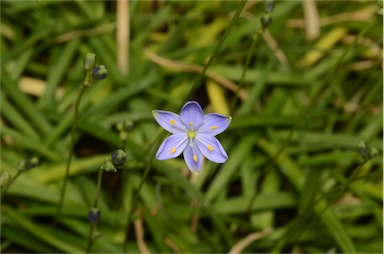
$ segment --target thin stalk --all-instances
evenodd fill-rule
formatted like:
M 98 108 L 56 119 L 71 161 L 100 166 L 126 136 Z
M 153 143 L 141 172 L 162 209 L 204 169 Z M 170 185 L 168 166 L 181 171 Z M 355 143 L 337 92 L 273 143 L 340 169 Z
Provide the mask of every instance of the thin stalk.
M 93 205 L 93 208 L 97 208 L 100 195 L 101 189 L 102 178 L 104 170 L 100 168 L 98 173 L 97 186 L 96 193 Z M 96 223 L 92 223 L 91 221 L 91 224 L 88 236 L 88 240 L 87 244 L 86 253 L 90 253 L 93 244 L 95 239 L 94 234 L 94 232 L 96 228 Z
M 123 202 L 124 196 L 123 191 L 124 187 L 121 187 L 121 188 L 119 192 L 119 206 L 122 207 L 123 207 Z M 126 143 L 127 137 L 124 137 L 126 138 L 121 139 L 121 147 L 123 150 L 126 146 Z M 125 181 L 127 173 L 126 170 L 122 170 L 121 173 L 121 180 L 122 178 L 124 182 Z
M 69 148 L 69 153 L 67 159 L 66 165 L 66 169 L 64 181 L 61 191 L 59 203 L 57 209 L 56 215 L 53 223 L 53 227 L 55 227 L 61 214 L 63 202 L 64 200 L 66 188 L 69 176 L 70 167 L 71 161 L 74 151 L 73 152 L 75 140 L 76 128 L 80 102 L 83 95 L 88 88 L 88 86 L 83 85 L 81 89 L 75 102 L 74 109 L 74 116 L 72 124 L 71 135 L 71 142 Z
M 223 36 L 220 39 L 208 61 L 208 62 L 204 67 L 197 81 L 192 87 L 187 97 L 188 98 L 190 98 L 193 94 L 199 87 L 200 86 L 203 79 L 208 68 L 213 62 L 217 55 L 223 43 L 237 20 L 247 1 L 241 1 L 238 8 L 231 21 Z
M 96 224 L 95 223 L 91 223 L 90 230 L 89 228 L 88 240 L 87 244 L 86 253 L 90 253 L 91 251 L 92 246 L 94 242 L 95 238 L 93 237 L 93 233 L 96 227 Z
M 247 56 L 245 64 L 243 69 L 242 72 L 240 80 L 235 94 L 233 100 L 231 104 L 230 115 L 233 115 L 234 111 L 238 98 L 239 92 L 244 85 L 245 76 L 248 69 L 253 55 L 256 48 L 256 46 L 258 38 L 259 32 L 258 34 L 257 32 L 252 41 L 251 48 L 248 55 Z
M 97 185 L 97 189 L 94 202 L 93 204 L 93 208 L 97 208 L 98 206 L 98 201 L 100 196 L 101 190 L 101 186 L 102 178 L 104 170 L 102 169 L 100 169 L 98 173 Z
M 1 200 L 2 200 L 4 196 L 6 191 L 19 176 L 22 172 L 23 171 L 18 170 L 16 174 L 12 177 L 8 183 L 4 188 L 1 193 Z
M 129 230 L 130 222 L 132 218 L 133 212 L 137 202 L 139 195 L 141 189 L 148 174 L 150 169 L 157 150 L 156 148 L 157 148 L 160 142 L 164 137 L 165 132 L 164 131 L 156 138 L 158 139 L 154 142 L 155 144 L 156 145 L 152 145 L 152 151 L 151 149 L 149 160 L 146 166 L 145 170 L 138 187 L 133 198 L 132 205 L 130 210 L 128 214 L 125 236 L 123 247 L 123 251 L 127 253 L 127 248 L 129 236 Z

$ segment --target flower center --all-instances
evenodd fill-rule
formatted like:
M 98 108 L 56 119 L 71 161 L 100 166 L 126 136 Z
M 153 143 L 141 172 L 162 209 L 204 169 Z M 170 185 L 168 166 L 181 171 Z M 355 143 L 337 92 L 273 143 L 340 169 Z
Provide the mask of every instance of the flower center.
M 188 138 L 193 139 L 194 139 L 196 135 L 195 131 L 188 131 Z

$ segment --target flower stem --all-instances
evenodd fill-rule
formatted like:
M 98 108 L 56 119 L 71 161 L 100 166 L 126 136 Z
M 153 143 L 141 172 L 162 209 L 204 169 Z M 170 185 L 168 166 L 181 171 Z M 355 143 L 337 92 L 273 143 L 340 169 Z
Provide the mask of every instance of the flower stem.
M 104 170 L 103 169 L 99 169 L 97 183 L 97 188 L 95 198 L 93 205 L 93 208 L 97 208 L 98 206 L 98 202 L 101 190 L 101 186 L 102 178 Z
M 66 190 L 66 188 L 69 176 L 70 167 L 71 161 L 74 151 L 73 152 L 74 147 L 76 130 L 77 121 L 79 109 L 80 102 L 83 95 L 88 88 L 88 86 L 84 85 L 83 85 L 81 89 L 75 102 L 74 109 L 74 116 L 72 124 L 71 135 L 71 141 L 69 149 L 69 153 L 67 158 L 65 175 L 64 180 L 64 182 L 61 190 L 59 203 L 57 209 L 56 215 L 53 223 L 53 227 L 55 227 L 57 223 L 60 216 L 61 216 L 62 208 Z
M 148 174 L 150 169 L 158 147 L 160 143 L 164 138 L 165 132 L 163 131 L 157 138 L 155 142 L 153 143 L 156 145 L 151 145 L 152 150 L 151 151 L 149 156 L 149 160 L 146 166 L 145 170 L 138 187 L 134 195 L 130 211 L 129 211 L 128 215 L 126 228 L 124 242 L 123 247 L 123 251 L 127 253 L 127 248 L 129 237 L 129 230 L 130 222 L 132 218 L 133 212 L 137 202 L 139 195 L 141 189 Z
M 22 172 L 23 171 L 18 170 L 16 174 L 12 177 L 8 183 L 1 192 L 1 200 L 2 200 L 4 196 L 6 191 L 19 176 Z
M 244 84 L 245 76 L 251 61 L 253 55 L 256 48 L 259 32 L 257 32 L 254 37 L 252 41 L 251 48 L 249 51 L 249 53 L 247 56 L 244 67 L 242 71 L 241 77 L 235 94 L 233 100 L 231 104 L 230 115 L 233 115 L 237 100 L 238 100 L 239 91 L 240 91 Z
M 97 186 L 96 193 L 93 205 L 93 208 L 97 208 L 98 205 L 99 195 L 100 197 L 102 178 L 104 170 L 101 168 L 100 168 L 98 173 Z M 96 227 L 96 223 L 93 223 L 91 222 L 90 228 L 88 236 L 88 240 L 87 244 L 86 253 L 90 253 L 93 243 L 95 239 L 94 234 Z
M 93 237 L 93 233 L 96 228 L 96 224 L 92 223 L 91 224 L 88 236 L 88 240 L 87 244 L 86 253 L 90 253 L 91 251 L 92 246 L 94 242 L 95 238 Z
M 224 34 L 220 39 L 213 52 L 204 68 L 201 73 L 200 76 L 197 81 L 192 87 L 188 94 L 187 98 L 190 98 L 199 87 L 200 86 L 203 79 L 208 68 L 213 62 L 217 55 L 222 45 L 232 28 L 236 22 L 247 1 L 240 1 L 239 7 L 237 9 L 227 29 L 226 29 Z

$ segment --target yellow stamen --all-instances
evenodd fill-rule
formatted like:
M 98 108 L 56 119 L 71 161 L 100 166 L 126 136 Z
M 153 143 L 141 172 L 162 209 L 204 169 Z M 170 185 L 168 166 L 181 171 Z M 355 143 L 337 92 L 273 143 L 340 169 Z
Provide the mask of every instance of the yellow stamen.
M 211 129 L 214 130 L 218 128 L 218 126 L 211 126 Z
M 198 161 L 197 155 L 193 155 L 193 159 L 195 162 L 199 162 Z
M 211 146 L 209 145 L 207 146 L 208 150 L 213 151 L 215 149 Z
M 175 153 L 176 151 L 176 147 L 173 147 L 170 152 L 171 155 Z
M 188 137 L 191 139 L 195 138 L 196 134 L 194 131 L 189 131 L 188 133 Z
M 175 123 L 176 123 L 174 119 L 170 119 L 169 121 L 171 125 L 175 125 Z
M 193 126 L 193 122 L 189 122 L 189 125 L 192 126 Z

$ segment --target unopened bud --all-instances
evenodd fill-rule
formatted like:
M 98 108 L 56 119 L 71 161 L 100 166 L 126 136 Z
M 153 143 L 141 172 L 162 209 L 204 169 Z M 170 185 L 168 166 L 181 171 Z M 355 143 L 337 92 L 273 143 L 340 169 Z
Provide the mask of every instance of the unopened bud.
M 92 53 L 87 53 L 86 57 L 85 58 L 84 64 L 85 70 L 89 71 L 93 70 L 94 66 L 95 68 L 96 58 L 96 54 Z
M 378 155 L 379 153 L 378 149 L 367 146 L 369 145 L 364 141 L 362 141 L 358 144 L 357 149 L 358 147 L 358 151 L 364 160 L 368 160 Z
M 126 140 L 129 132 L 133 129 L 133 121 L 132 121 L 129 119 L 122 122 L 117 123 L 115 129 L 119 132 L 119 136 L 121 140 Z
M 133 128 L 133 122 L 130 120 L 125 120 L 127 121 L 117 123 L 116 126 L 116 130 L 120 132 L 130 132 Z
M 378 155 L 379 154 L 379 150 L 375 148 L 370 147 L 372 148 L 370 148 L 370 153 L 369 153 L 371 158 L 372 158 Z
M 104 163 L 101 167 L 101 169 L 107 172 L 117 172 L 117 171 L 114 165 L 108 157 L 104 162 Z
M 260 19 L 260 20 L 263 30 L 267 29 L 271 24 L 272 22 L 272 18 L 270 14 L 269 13 L 265 13 Z
M 39 159 L 35 156 L 29 159 L 23 160 L 18 162 L 17 167 L 17 168 L 19 171 L 23 171 L 31 169 L 37 166 L 39 162 L 39 160 Z
M 101 80 L 106 78 L 108 74 L 108 71 L 104 65 L 94 66 L 92 73 L 92 76 L 94 80 Z
M 112 163 L 117 167 L 118 166 L 123 165 L 126 160 L 127 154 L 121 149 L 119 149 L 115 151 L 111 156 Z
M 35 157 L 33 157 L 28 160 L 27 161 L 26 169 L 31 169 L 35 167 L 39 164 L 39 160 L 38 158 L 34 156 Z
M 97 208 L 92 208 L 89 213 L 89 221 L 94 224 L 97 224 L 100 220 L 101 215 L 99 209 Z
M 274 7 L 274 0 L 266 0 L 265 5 L 265 11 L 268 12 L 272 12 L 272 11 Z

